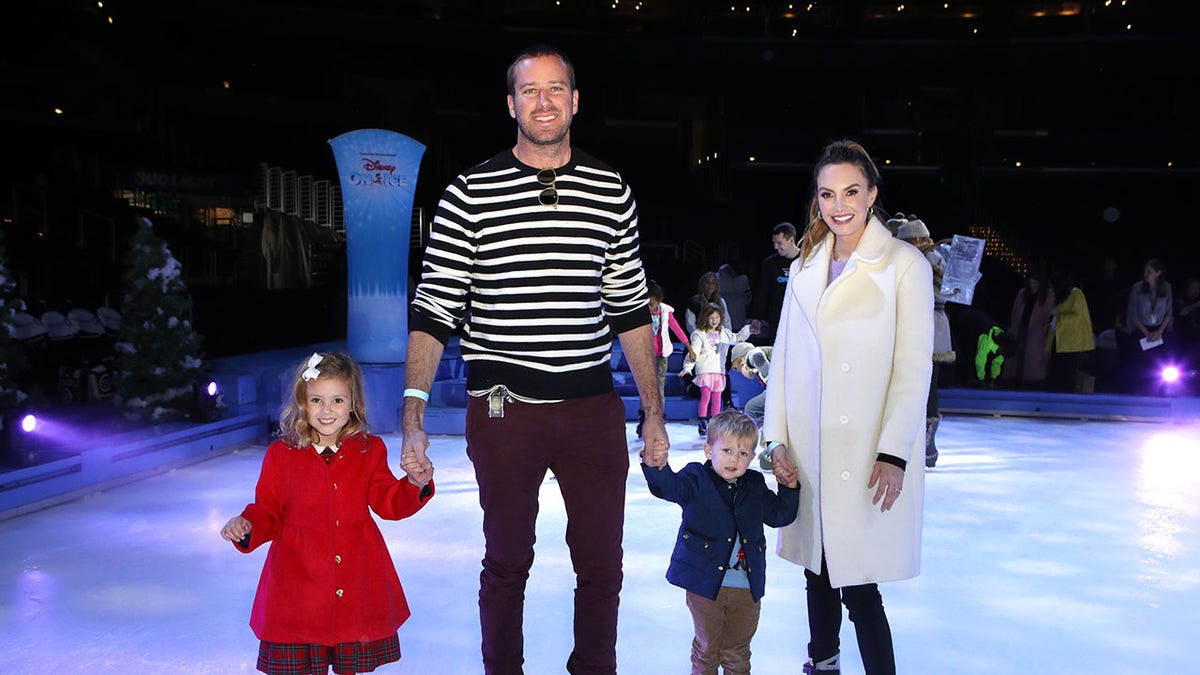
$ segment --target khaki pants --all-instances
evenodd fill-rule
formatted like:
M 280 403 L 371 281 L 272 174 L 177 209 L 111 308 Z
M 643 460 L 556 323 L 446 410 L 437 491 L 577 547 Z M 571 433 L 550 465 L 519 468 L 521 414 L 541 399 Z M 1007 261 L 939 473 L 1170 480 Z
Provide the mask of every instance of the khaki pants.
M 760 615 L 760 603 L 754 601 L 750 590 L 746 588 L 721 587 L 715 601 L 693 593 L 687 592 L 687 605 L 692 615 L 695 631 L 691 655 L 692 675 L 716 675 L 720 666 L 726 675 L 741 675 L 750 673 L 750 643 L 756 631 Z

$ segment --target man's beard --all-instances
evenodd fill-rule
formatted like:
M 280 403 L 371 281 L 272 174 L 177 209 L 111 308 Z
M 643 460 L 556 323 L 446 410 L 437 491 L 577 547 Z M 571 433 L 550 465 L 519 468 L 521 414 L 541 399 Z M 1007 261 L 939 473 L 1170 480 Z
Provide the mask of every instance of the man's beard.
M 548 139 L 543 138 L 539 138 L 529 129 L 524 121 L 518 121 L 518 129 L 519 133 L 523 138 L 536 145 L 547 146 L 556 145 L 562 142 L 569 133 L 570 127 L 570 119 L 568 119 L 566 124 L 563 125 L 559 133 Z

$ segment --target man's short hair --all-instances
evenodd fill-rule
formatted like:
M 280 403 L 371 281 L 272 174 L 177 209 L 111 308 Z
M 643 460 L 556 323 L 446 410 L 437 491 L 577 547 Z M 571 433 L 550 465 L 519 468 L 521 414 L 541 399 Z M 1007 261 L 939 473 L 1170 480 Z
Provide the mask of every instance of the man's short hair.
M 567 71 L 570 88 L 573 92 L 576 88 L 576 82 L 575 71 L 572 63 L 562 50 L 547 44 L 538 43 L 523 50 L 511 61 L 506 73 L 508 94 L 515 95 L 515 71 L 519 63 L 526 59 L 547 56 L 556 56 L 562 61 Z
M 789 222 L 785 221 L 776 225 L 773 229 L 773 236 L 781 234 L 785 234 L 786 236 L 794 241 L 796 237 L 796 229 L 794 225 Z

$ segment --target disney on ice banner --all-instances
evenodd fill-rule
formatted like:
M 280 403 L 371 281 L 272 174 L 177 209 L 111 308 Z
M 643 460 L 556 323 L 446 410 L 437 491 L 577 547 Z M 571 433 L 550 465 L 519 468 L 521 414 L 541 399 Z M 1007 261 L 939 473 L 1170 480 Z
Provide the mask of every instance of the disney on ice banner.
M 402 134 L 382 129 L 361 129 L 337 136 L 329 141 L 335 156 L 340 181 L 347 242 L 347 295 L 348 307 L 347 348 L 362 363 L 400 363 L 406 360 L 409 243 L 415 187 L 421 159 L 426 149 L 424 145 Z

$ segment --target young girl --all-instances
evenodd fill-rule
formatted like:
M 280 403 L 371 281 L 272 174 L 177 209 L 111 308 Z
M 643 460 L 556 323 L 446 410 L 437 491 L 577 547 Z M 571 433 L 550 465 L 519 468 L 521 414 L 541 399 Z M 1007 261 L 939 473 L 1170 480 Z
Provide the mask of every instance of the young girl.
M 674 308 L 663 301 L 663 288 L 656 282 L 652 280 L 648 282 L 649 304 L 655 348 L 657 382 L 660 398 L 665 401 L 665 382 L 668 359 L 673 350 L 673 345 L 670 339 L 670 333 L 674 333 L 685 345 L 690 359 L 696 359 L 687 336 L 674 317 Z M 635 431 L 638 438 L 642 438 L 642 430 L 645 419 L 645 411 L 639 406 L 639 420 Z
M 402 458 L 408 479 L 398 481 L 388 466 L 386 447 L 380 438 L 367 434 L 362 370 L 347 354 L 338 353 L 316 354 L 296 370 L 291 398 L 280 415 L 280 437 L 266 451 L 253 502 L 224 526 L 220 535 L 245 554 L 270 541 L 249 624 L 261 642 L 256 668 L 268 674 L 326 673 L 330 665 L 336 674 L 372 671 L 380 665 L 401 659 L 397 629 L 411 614 L 384 539 L 370 512 L 394 521 L 415 514 L 433 494 L 432 469 L 422 470 L 415 457 Z
M 745 341 L 749 335 L 759 333 L 757 321 L 747 324 L 735 335 L 723 326 L 723 313 L 717 304 L 708 304 L 701 307 L 698 315 L 697 328 L 691 335 L 690 344 L 694 357 L 685 360 L 680 376 L 695 372 L 694 382 L 701 392 L 698 409 L 698 433 L 706 436 L 708 419 L 721 411 L 722 404 L 721 395 L 726 386 L 725 362 L 729 347 L 738 342 Z

